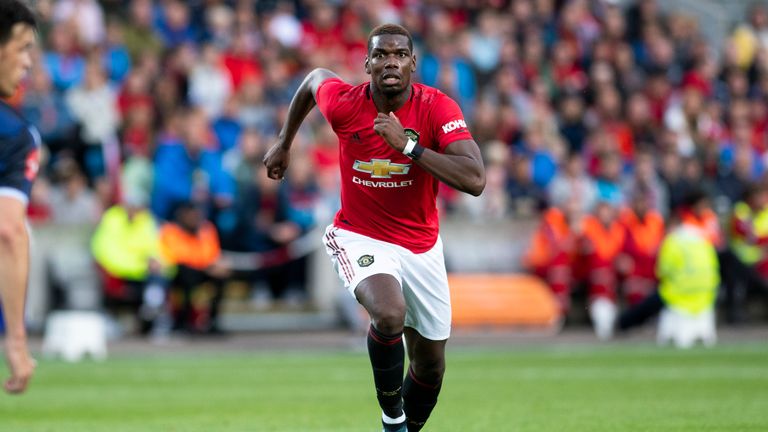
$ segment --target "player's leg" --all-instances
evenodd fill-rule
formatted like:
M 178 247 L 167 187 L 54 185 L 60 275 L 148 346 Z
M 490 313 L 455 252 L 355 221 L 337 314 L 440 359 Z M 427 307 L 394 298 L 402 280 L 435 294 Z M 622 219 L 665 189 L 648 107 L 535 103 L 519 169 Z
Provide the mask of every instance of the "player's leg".
M 445 347 L 447 340 L 430 340 L 422 336 L 414 328 L 406 327 L 404 331 L 410 364 L 403 385 L 404 410 L 407 418 L 408 432 L 420 431 L 426 422 L 435 406 L 441 389 L 445 368 Z
M 417 254 L 404 251 L 403 292 L 407 306 L 405 329 L 406 344 L 410 361 L 410 365 L 403 384 L 404 410 L 407 418 L 408 432 L 420 431 L 436 405 L 445 368 L 445 346 L 451 330 L 451 311 L 449 287 L 442 247 L 442 242 L 439 238 L 434 247 L 428 252 Z
M 368 277 L 358 284 L 355 293 L 357 299 L 370 315 L 371 323 L 367 338 L 367 344 L 374 377 L 377 397 L 383 413 L 383 420 L 386 429 L 389 425 L 400 425 L 405 421 L 402 406 L 402 392 L 404 365 L 404 349 L 402 339 L 406 309 L 400 284 L 396 278 L 388 274 L 376 274 Z M 393 426 L 391 430 L 401 430 Z
M 371 239 L 355 233 L 329 226 L 324 237 L 326 249 L 339 275 L 346 287 L 369 313 L 371 320 L 367 341 L 378 400 L 383 412 L 382 417 L 385 431 L 405 431 L 405 417 L 402 410 L 401 388 L 403 383 L 404 361 L 405 354 L 402 339 L 406 310 L 400 276 L 402 268 L 399 253 L 393 245 Z

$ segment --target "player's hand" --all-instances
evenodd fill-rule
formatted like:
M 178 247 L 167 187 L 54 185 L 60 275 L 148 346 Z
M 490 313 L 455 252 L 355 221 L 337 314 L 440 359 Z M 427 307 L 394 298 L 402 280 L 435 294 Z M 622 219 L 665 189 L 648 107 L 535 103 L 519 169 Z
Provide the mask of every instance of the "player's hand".
M 9 379 L 4 383 L 4 390 L 10 394 L 20 394 L 24 392 L 33 374 L 36 365 L 34 360 L 30 355 L 28 351 L 26 340 L 19 341 L 6 338 L 5 345 L 5 351 L 6 359 L 11 375 Z
M 286 170 L 289 164 L 290 158 L 290 154 L 288 149 L 284 148 L 280 142 L 278 142 L 271 147 L 263 158 L 263 162 L 267 170 L 268 177 L 275 180 L 281 180 L 284 176 Z
M 374 122 L 374 131 L 380 136 L 393 148 L 399 152 L 402 152 L 406 145 L 408 140 L 403 127 L 396 115 L 392 111 L 387 115 L 379 112 Z

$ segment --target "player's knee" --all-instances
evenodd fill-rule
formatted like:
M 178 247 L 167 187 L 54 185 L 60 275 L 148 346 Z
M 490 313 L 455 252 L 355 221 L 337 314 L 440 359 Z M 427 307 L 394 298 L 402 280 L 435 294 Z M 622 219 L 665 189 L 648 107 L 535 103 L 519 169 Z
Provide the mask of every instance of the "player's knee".
M 24 238 L 25 230 L 26 229 L 23 223 L 9 223 L 5 224 L 0 224 L 0 246 L 4 248 L 11 249 L 17 248 Z
M 403 333 L 405 317 L 405 307 L 400 307 L 395 305 L 383 308 L 372 315 L 373 322 L 376 329 L 385 334 L 391 335 Z

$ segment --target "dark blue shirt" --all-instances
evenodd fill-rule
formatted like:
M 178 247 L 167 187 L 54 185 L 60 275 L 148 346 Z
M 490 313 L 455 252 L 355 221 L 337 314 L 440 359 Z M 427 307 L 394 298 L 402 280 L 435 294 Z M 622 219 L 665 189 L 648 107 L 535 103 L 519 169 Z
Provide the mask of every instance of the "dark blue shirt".
M 28 202 L 33 180 L 36 176 L 39 166 L 40 137 L 35 128 L 28 123 L 12 108 L 0 100 L 0 196 L 7 196 L 16 198 L 24 202 Z

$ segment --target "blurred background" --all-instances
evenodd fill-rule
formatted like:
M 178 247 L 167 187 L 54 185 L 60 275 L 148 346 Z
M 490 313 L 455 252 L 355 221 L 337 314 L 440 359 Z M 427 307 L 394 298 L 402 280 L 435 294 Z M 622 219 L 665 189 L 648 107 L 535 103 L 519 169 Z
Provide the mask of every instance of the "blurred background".
M 768 145 L 768 9 L 765 4 L 736 0 L 629 0 L 320 1 L 32 0 L 40 20 L 36 67 L 12 103 L 39 129 L 44 143 L 44 161 L 28 207 L 34 238 L 28 317 L 30 329 L 40 331 L 53 310 L 105 311 L 112 336 L 241 331 L 358 328 L 366 321 L 336 277 L 321 247 L 320 234 L 339 206 L 338 139 L 319 113 L 311 113 L 296 139 L 286 182 L 267 180 L 260 160 L 282 125 L 292 95 L 311 68 L 328 67 L 352 84 L 367 81 L 363 68 L 368 31 L 382 22 L 402 23 L 413 35 L 418 81 L 439 88 L 459 103 L 485 160 L 489 183 L 478 199 L 442 187 L 439 200 L 448 267 L 455 284 L 456 324 L 560 329 L 563 325 L 586 328 L 599 319 L 588 306 L 601 299 L 613 305 L 613 319 L 654 293 L 658 284 L 657 257 L 666 226 L 687 221 L 704 229 L 720 265 L 696 270 L 716 274 L 721 281 L 714 305 L 720 324 L 765 323 L 768 228 L 766 169 Z

